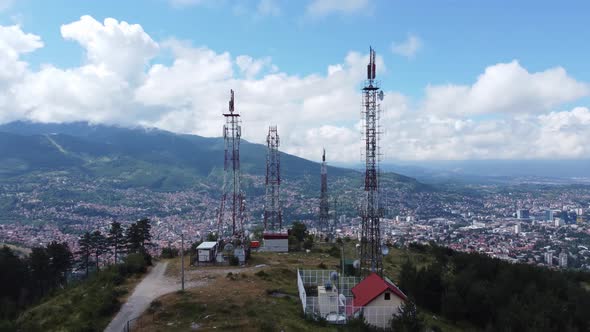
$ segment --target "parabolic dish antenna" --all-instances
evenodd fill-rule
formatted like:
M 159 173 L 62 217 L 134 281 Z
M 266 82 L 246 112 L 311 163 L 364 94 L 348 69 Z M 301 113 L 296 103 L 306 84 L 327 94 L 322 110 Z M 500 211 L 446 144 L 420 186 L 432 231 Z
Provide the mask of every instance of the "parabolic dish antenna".
M 346 302 L 346 298 L 344 294 L 339 294 L 339 301 L 340 306 L 345 306 Z
M 381 247 L 381 251 L 384 256 L 388 255 L 390 250 L 389 251 L 389 247 L 385 244 L 384 243 Z
M 336 271 L 332 271 L 330 274 L 330 278 L 335 281 L 336 280 L 338 279 L 338 273 Z
M 356 270 L 357 269 L 360 267 L 360 260 L 356 260 L 353 262 L 353 266 Z

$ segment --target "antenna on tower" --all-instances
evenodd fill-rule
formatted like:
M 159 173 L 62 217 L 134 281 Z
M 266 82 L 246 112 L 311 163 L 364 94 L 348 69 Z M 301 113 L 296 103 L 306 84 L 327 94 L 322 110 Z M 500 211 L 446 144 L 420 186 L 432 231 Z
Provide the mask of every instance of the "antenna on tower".
M 231 95 L 229 103 L 229 110 L 230 114 L 233 114 L 234 110 L 234 92 L 232 88 L 230 91 L 230 93 Z

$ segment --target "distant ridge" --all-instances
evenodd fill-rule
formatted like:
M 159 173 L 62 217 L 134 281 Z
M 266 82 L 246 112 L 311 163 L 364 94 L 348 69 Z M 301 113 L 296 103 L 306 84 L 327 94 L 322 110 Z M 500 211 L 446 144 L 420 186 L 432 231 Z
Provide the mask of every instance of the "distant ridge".
M 168 170 L 175 169 L 189 177 L 208 176 L 211 172 L 223 167 L 223 140 L 219 138 L 208 138 L 195 135 L 177 134 L 159 129 L 133 128 L 91 124 L 84 122 L 57 124 L 51 123 L 47 124 L 20 121 L 0 125 L 0 175 L 6 176 L 23 174 L 31 171 L 76 169 L 98 174 L 111 172 L 115 168 L 119 168 L 121 172 L 144 168 L 164 168 Z M 241 147 L 241 156 L 242 168 L 246 174 L 265 175 L 266 146 L 259 144 L 255 144 L 244 141 Z M 320 164 L 281 152 L 283 178 L 292 178 L 319 174 Z M 329 172 L 333 176 L 358 174 L 356 171 L 330 166 Z

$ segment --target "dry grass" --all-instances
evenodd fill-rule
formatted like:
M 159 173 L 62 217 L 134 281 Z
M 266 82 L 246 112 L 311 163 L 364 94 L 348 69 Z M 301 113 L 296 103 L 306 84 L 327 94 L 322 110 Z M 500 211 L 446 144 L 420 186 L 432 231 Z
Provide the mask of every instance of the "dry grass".
M 228 266 L 194 267 L 188 265 L 188 257 L 185 263 L 185 275 L 188 282 L 200 282 L 197 287 L 189 289 L 185 292 L 178 292 L 166 295 L 153 302 L 149 310 L 145 312 L 135 326 L 135 331 L 190 331 L 192 327 L 198 327 L 198 331 L 224 331 L 228 330 L 251 331 L 332 331 L 337 329 L 333 326 L 323 326 L 318 323 L 305 320 L 302 316 L 302 310 L 298 295 L 296 280 L 296 272 L 298 268 L 309 269 L 337 269 L 341 260 L 326 253 L 332 245 L 322 244 L 309 253 L 295 252 L 285 254 L 257 252 L 253 254 L 246 267 L 239 268 Z M 428 265 L 431 260 L 428 256 L 393 249 L 384 261 L 386 273 L 395 281 L 399 276 L 401 266 L 408 258 L 419 266 Z M 174 259 L 169 262 L 167 275 L 174 278 L 180 276 L 180 259 Z M 444 331 L 456 331 L 443 321 L 434 322 L 430 318 L 428 322 L 438 326 Z M 345 257 L 352 257 L 355 250 L 354 242 L 345 244 Z M 276 293 L 284 294 L 277 298 Z
M 247 272 L 217 275 L 204 287 L 193 288 L 183 293 L 179 292 L 166 295 L 157 300 L 138 322 L 135 331 L 186 331 L 196 324 L 200 325 L 198 331 L 224 331 L 228 330 L 255 331 L 265 330 L 272 331 L 292 331 L 331 330 L 302 319 L 296 285 L 293 281 L 296 277 L 295 270 L 283 267 L 274 267 L 270 266 Z M 285 294 L 281 297 L 276 297 L 276 293 Z

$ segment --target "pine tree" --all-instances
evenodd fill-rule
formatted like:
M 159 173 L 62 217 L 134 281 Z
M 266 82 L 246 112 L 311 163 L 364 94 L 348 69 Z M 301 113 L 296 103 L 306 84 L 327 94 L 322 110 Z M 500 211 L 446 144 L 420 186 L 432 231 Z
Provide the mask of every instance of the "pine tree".
M 141 248 L 145 251 L 147 246 L 151 246 L 151 226 L 150 221 L 148 218 L 144 218 L 138 221 L 137 220 L 137 224 L 139 229 L 141 242 Z
M 54 241 L 48 244 L 46 249 L 50 260 L 50 265 L 49 267 L 52 278 L 52 286 L 55 287 L 66 284 L 67 280 L 67 271 L 71 269 L 72 264 L 73 256 L 66 242 L 60 243 Z
M 146 218 L 137 221 L 129 226 L 126 233 L 127 247 L 130 253 L 139 253 L 137 252 L 145 253 L 147 252 L 146 247 L 151 245 L 151 227 L 150 220 Z
M 113 248 L 115 265 L 118 263 L 118 254 L 120 253 L 123 246 L 124 238 L 124 231 L 120 222 L 113 221 L 109 230 L 108 239 L 109 246 Z
M 99 231 L 97 230 L 92 233 L 91 237 L 91 241 L 92 249 L 94 253 L 96 262 L 96 268 L 98 272 L 99 270 L 100 258 L 107 250 L 108 249 L 107 240 L 103 234 Z
M 29 256 L 29 264 L 32 278 L 34 282 L 36 290 L 36 294 L 41 298 L 45 294 L 49 287 L 50 280 L 50 267 L 49 269 L 50 259 L 46 249 L 42 247 L 34 247 Z
M 89 232 L 85 232 L 83 236 L 78 240 L 79 250 L 77 253 L 80 257 L 79 264 L 80 268 L 85 269 L 86 273 L 86 277 L 88 277 L 89 273 L 90 262 L 90 258 L 92 254 L 92 236 Z
M 423 331 L 425 326 L 422 318 L 418 314 L 416 306 L 414 302 L 408 299 L 402 304 L 398 310 L 398 313 L 392 318 L 391 323 L 391 327 L 393 331 L 400 332 L 416 332 Z

